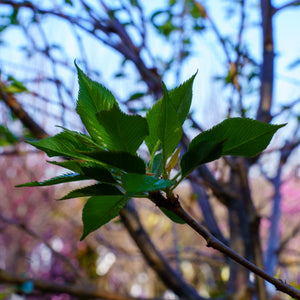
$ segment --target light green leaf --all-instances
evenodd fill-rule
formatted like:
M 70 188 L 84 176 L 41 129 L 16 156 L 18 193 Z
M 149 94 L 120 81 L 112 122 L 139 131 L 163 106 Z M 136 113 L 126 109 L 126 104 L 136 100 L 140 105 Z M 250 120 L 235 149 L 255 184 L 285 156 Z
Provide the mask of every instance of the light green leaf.
M 164 163 L 166 163 L 167 158 L 173 153 L 179 142 L 182 136 L 182 126 L 179 120 L 178 115 L 170 99 L 167 90 L 163 84 L 164 91 L 164 95 L 162 99 L 162 104 L 161 109 L 158 120 L 158 137 L 160 140 L 162 145 L 163 157 Z
M 83 209 L 82 218 L 84 226 L 84 230 L 81 239 L 82 240 L 89 234 L 102 226 L 118 215 L 119 211 L 121 210 L 128 200 L 128 198 L 121 196 L 94 196 L 89 198 L 86 203 Z
M 145 141 L 151 155 L 152 157 L 154 151 L 159 149 L 155 149 L 157 144 L 159 140 L 157 132 L 158 124 L 158 120 L 159 114 L 161 109 L 162 99 L 160 99 L 153 105 L 151 109 L 147 112 L 146 117 L 147 123 L 148 121 L 149 134 L 145 139 Z
M 107 135 L 103 136 L 103 140 L 105 140 L 106 146 L 109 150 L 110 149 L 117 151 L 124 151 L 132 153 L 135 153 L 139 147 L 142 143 L 144 139 L 148 134 L 148 125 L 146 119 L 145 119 L 138 115 L 128 115 L 124 113 L 115 105 L 111 110 L 97 113 L 97 118 L 99 122 L 105 129 Z
M 83 175 L 75 173 L 67 173 L 69 174 L 62 175 L 46 180 L 42 182 L 35 181 L 26 183 L 24 184 L 17 185 L 16 187 L 25 187 L 44 186 L 48 186 L 63 183 L 91 179 Z
M 194 79 L 196 75 L 195 73 L 191 78 L 178 87 L 172 89 L 169 93 L 169 97 L 178 115 L 178 120 L 182 126 L 188 114 L 190 108 L 192 97 L 192 87 Z M 159 139 L 157 134 L 158 124 L 157 120 L 158 120 L 161 109 L 162 103 L 162 98 L 157 101 L 147 113 L 146 116 L 149 128 L 149 134 L 146 138 L 145 141 L 151 155 L 155 148 Z
M 273 125 L 250 119 L 244 118 L 231 118 L 225 120 L 211 129 L 201 133 L 193 139 L 189 146 L 188 150 L 191 150 L 201 142 L 214 141 L 218 143 L 223 141 L 222 151 L 221 155 L 232 155 L 250 157 L 255 156 L 266 148 L 277 130 L 286 125 Z
M 132 195 L 134 194 L 138 194 L 142 192 L 148 192 L 152 191 L 159 190 L 172 186 L 175 182 L 176 181 L 162 179 L 151 176 L 136 174 L 125 174 L 122 178 L 123 183 L 124 187 L 128 194 Z
M 219 142 L 213 141 L 201 141 L 196 144 L 191 148 L 189 147 L 187 152 L 183 155 L 180 162 L 182 173 L 182 177 L 186 177 L 190 173 L 197 167 L 202 164 L 218 159 L 222 154 L 222 149 L 224 141 Z
M 97 184 L 89 186 L 74 190 L 68 193 L 68 194 L 58 200 L 62 200 L 80 197 L 95 196 L 116 195 L 122 195 L 122 193 L 118 188 L 114 186 L 109 184 L 105 184 L 101 183 L 102 184 Z
M 139 157 L 130 153 L 126 152 L 112 151 L 104 151 L 98 150 L 100 151 L 81 151 L 81 153 L 96 160 L 100 162 L 108 165 L 125 171 L 130 173 L 134 173 L 145 174 L 146 168 L 145 162 Z
M 193 84 L 196 74 L 197 76 L 197 71 L 192 77 L 179 86 L 169 92 L 169 97 L 174 107 L 177 112 L 180 123 L 181 123 L 182 126 L 187 117 L 190 109 L 192 98 L 192 92 Z
M 91 136 L 95 141 L 101 145 L 105 146 L 105 140 L 101 137 L 106 134 L 107 135 L 105 130 L 98 122 L 96 117 L 96 113 L 104 110 L 108 110 L 112 109 L 114 105 L 118 105 L 112 93 L 103 86 L 87 77 L 79 67 L 75 64 L 78 72 L 79 88 L 79 92 L 76 110 L 80 117 L 87 130 Z

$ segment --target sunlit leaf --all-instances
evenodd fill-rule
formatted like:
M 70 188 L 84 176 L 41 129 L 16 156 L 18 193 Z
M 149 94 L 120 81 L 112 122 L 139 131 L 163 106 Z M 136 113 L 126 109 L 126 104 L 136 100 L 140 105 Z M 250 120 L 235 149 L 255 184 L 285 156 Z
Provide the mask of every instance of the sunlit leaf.
M 179 86 L 169 91 L 169 98 L 175 109 L 178 115 L 178 120 L 182 126 L 188 114 L 190 108 L 192 97 L 192 88 L 194 79 L 196 75 L 195 73 L 191 78 Z M 162 103 L 162 98 L 157 101 L 147 113 L 146 116 L 149 128 L 149 135 L 145 139 L 146 144 L 149 150 L 150 154 L 152 154 L 159 139 L 157 133 L 158 128 L 158 124 L 157 120 L 158 120 L 161 109 Z
M 158 125 L 157 132 L 159 140 L 161 141 L 162 147 L 164 163 L 166 160 L 173 152 L 177 146 L 182 136 L 182 131 L 181 124 L 179 120 L 178 115 L 169 97 L 167 90 L 164 85 L 164 95 L 162 99 L 162 104 L 160 113 L 157 121 Z
M 84 145 L 75 137 L 67 131 L 64 131 L 52 137 L 45 138 L 38 141 L 27 141 L 28 143 L 41 150 L 47 153 L 48 157 L 59 156 L 67 157 L 71 158 L 86 159 L 86 157 L 77 150 L 87 151 L 89 148 L 85 145 Z
M 96 117 L 96 113 L 105 110 L 110 110 L 114 105 L 118 105 L 112 93 L 103 86 L 87 77 L 79 67 L 75 64 L 78 72 L 79 88 L 79 92 L 76 110 L 80 117 L 87 130 L 94 140 L 101 145 L 105 146 L 105 141 L 102 137 L 106 132 L 104 128 L 99 124 Z
M 135 153 L 139 147 L 142 143 L 144 139 L 148 134 L 148 125 L 146 119 L 145 119 L 138 115 L 128 115 L 124 113 L 115 105 L 111 110 L 97 113 L 97 118 L 100 124 L 105 128 L 106 132 L 104 139 L 108 149 L 112 149 L 116 151 L 124 151 L 132 153 Z

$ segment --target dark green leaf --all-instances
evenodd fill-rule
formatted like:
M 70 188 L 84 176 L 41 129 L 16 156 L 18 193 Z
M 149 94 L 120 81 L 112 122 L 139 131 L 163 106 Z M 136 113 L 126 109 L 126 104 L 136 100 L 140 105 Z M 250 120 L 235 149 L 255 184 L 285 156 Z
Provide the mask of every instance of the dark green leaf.
M 127 152 L 109 151 L 104 151 L 98 150 L 100 151 L 81 151 L 81 153 L 94 159 L 105 164 L 112 166 L 130 173 L 134 173 L 145 174 L 145 168 L 146 170 L 145 162 L 139 157 L 135 155 L 131 154 Z
M 49 163 L 55 164 L 73 171 L 84 175 L 92 179 L 94 179 L 101 182 L 110 183 L 116 183 L 116 181 L 112 175 L 107 169 L 100 165 L 96 163 L 90 162 L 83 162 L 75 160 L 68 160 L 70 161 L 57 162 L 53 161 L 49 161 Z
M 97 118 L 99 122 L 105 129 L 107 135 L 103 136 L 103 140 L 105 140 L 106 145 L 105 145 L 107 149 L 111 149 L 117 151 L 123 151 L 133 153 L 135 153 L 139 147 L 142 143 L 144 139 L 148 134 L 148 125 L 146 119 L 145 119 L 138 115 L 127 115 L 121 111 L 116 105 L 110 110 L 97 113 Z
M 142 192 L 147 192 L 151 191 L 160 190 L 171 186 L 175 183 L 174 181 L 157 178 L 152 176 L 136 174 L 125 174 L 122 178 L 123 183 L 124 187 L 128 194 L 132 195 L 133 194 L 138 194 Z
M 83 175 L 75 173 L 67 173 L 69 174 L 62 175 L 46 180 L 42 182 L 38 182 L 36 181 L 30 182 L 23 184 L 18 185 L 15 187 L 25 187 L 44 186 L 48 186 L 63 183 L 91 179 Z
M 82 218 L 84 226 L 84 230 L 81 239 L 82 240 L 90 233 L 96 230 L 103 225 L 107 223 L 112 219 L 117 216 L 120 210 L 121 210 L 128 200 L 128 198 L 121 196 L 94 196 L 89 198 L 86 203 L 83 209 Z
M 41 150 L 46 152 L 49 157 L 58 156 L 68 157 L 71 158 L 86 159 L 87 157 L 77 151 L 86 151 L 90 149 L 81 143 L 75 136 L 68 131 L 64 131 L 52 137 L 50 137 L 37 141 L 28 141 L 28 143 Z
M 187 176 L 190 173 L 197 167 L 202 164 L 218 159 L 222 154 L 222 149 L 224 141 L 219 142 L 213 141 L 201 141 L 199 142 L 191 148 L 189 147 L 188 151 L 183 155 L 180 163 L 183 177 Z
M 159 207 L 162 212 L 170 219 L 174 222 L 177 223 L 181 224 L 185 224 L 186 222 L 176 215 L 176 214 L 169 210 L 165 208 L 161 207 Z
M 157 133 L 162 145 L 164 164 L 168 157 L 173 153 L 179 142 L 182 136 L 182 126 L 179 120 L 178 115 L 170 99 L 167 90 L 163 84 L 164 91 L 164 95 L 162 99 L 162 104 L 161 109 L 157 123 L 158 123 L 158 133 Z
M 64 168 L 68 169 L 77 173 L 82 173 L 81 165 L 80 161 L 76 160 L 66 160 L 68 161 L 63 161 L 59 162 L 55 161 L 46 161 L 49 163 L 60 166 Z
M 114 105 L 118 105 L 112 93 L 103 86 L 87 77 L 79 67 L 75 64 L 78 72 L 79 86 L 79 92 L 76 110 L 80 117 L 87 130 L 94 140 L 101 145 L 106 144 L 102 137 L 106 133 L 104 128 L 99 124 L 96 117 L 96 113 L 105 110 L 110 110 Z
M 145 93 L 141 92 L 137 92 L 137 93 L 132 94 L 128 100 L 129 101 L 130 101 L 142 98 L 144 95 L 145 97 Z
M 224 141 L 222 149 L 222 155 L 233 155 L 249 157 L 255 156 L 266 148 L 270 142 L 274 134 L 277 130 L 286 125 L 273 125 L 250 119 L 244 118 L 233 118 L 225 120 L 211 129 L 203 132 L 193 139 L 189 146 L 189 150 L 191 150 L 201 142 L 213 141 L 217 143 Z
M 95 196 L 116 195 L 122 195 L 122 193 L 118 188 L 114 186 L 109 184 L 105 184 L 101 183 L 102 184 L 97 184 L 89 186 L 74 190 L 68 193 L 68 194 L 58 200 L 62 200 L 80 197 Z

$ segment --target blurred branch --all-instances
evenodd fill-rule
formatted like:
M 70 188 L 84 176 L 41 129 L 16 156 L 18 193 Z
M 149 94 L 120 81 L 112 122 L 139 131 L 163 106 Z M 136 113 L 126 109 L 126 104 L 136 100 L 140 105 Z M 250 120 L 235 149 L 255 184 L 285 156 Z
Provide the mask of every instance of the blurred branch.
M 300 5 L 300 1 L 299 0 L 295 0 L 290 2 L 284 4 L 284 5 L 274 8 L 273 9 L 273 14 L 277 13 L 277 12 L 286 8 L 294 6 L 298 6 Z
M 91 285 L 87 286 L 88 285 L 80 286 L 74 285 L 58 284 L 53 282 L 38 280 L 10 273 L 4 270 L 0 269 L 0 282 L 14 285 L 17 284 L 21 285 L 30 282 L 33 284 L 34 290 L 40 291 L 44 293 L 50 293 L 55 294 L 60 293 L 69 294 L 69 295 L 83 299 L 97 299 L 120 300 L 145 300 L 145 298 L 138 298 L 127 296 L 123 296 L 109 292 L 107 292 Z
M 22 122 L 24 126 L 30 130 L 35 137 L 39 139 L 44 138 L 48 136 L 47 134 L 42 127 L 35 122 L 27 113 L 19 103 L 14 95 L 10 93 L 5 92 L 5 85 L 1 80 L 0 82 L 0 97 L 4 102 L 10 109 L 18 119 Z
M 268 123 L 271 119 L 270 110 L 271 110 L 273 94 L 274 65 L 274 49 L 272 17 L 273 8 L 270 0 L 261 0 L 261 11 L 262 25 L 263 39 L 262 43 L 263 49 L 263 58 L 261 68 L 261 79 L 260 96 L 260 100 L 259 105 L 257 110 L 256 119 Z
M 194 2 L 200 13 L 203 17 L 207 19 L 211 26 L 224 51 L 227 61 L 228 65 L 230 65 L 232 63 L 229 52 L 226 45 L 225 41 L 220 32 L 214 21 L 212 19 L 208 13 L 206 9 L 203 5 L 203 4 L 195 0 L 194 1 Z
M 120 217 L 126 228 L 143 254 L 146 260 L 156 273 L 160 279 L 164 282 L 167 287 L 171 289 L 182 299 L 197 299 L 201 300 L 206 299 L 199 296 L 196 290 L 191 286 L 186 283 L 179 273 L 172 269 L 170 265 L 156 248 L 150 239 L 139 219 L 137 212 L 134 207 L 131 201 L 127 206 L 120 211 Z
M 31 229 L 24 223 L 19 222 L 13 219 L 7 218 L 0 214 L 0 221 L 1 221 L 9 225 L 11 225 L 23 231 L 35 239 L 41 241 L 53 254 L 67 265 L 72 270 L 79 280 L 84 281 L 83 275 L 81 274 L 69 259 L 54 249 L 50 244 L 50 243 L 37 233 Z

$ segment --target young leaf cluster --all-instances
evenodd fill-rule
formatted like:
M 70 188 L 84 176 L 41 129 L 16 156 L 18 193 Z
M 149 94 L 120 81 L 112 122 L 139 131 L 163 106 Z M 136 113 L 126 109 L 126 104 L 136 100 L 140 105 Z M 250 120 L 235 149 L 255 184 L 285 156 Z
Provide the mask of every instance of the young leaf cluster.
M 236 118 L 228 119 L 209 130 L 201 133 L 193 139 L 180 161 L 180 169 L 175 177 L 171 178 L 171 172 L 178 164 L 181 149 L 178 145 L 182 137 L 182 126 L 189 113 L 192 97 L 192 88 L 195 75 L 178 87 L 169 92 L 163 83 L 163 97 L 157 101 L 147 113 L 145 118 L 138 115 L 129 115 L 122 112 L 113 94 L 103 86 L 87 77 L 80 68 L 76 65 L 79 83 L 79 93 L 76 109 L 89 135 L 84 134 L 63 128 L 62 132 L 54 136 L 37 141 L 28 142 L 33 146 L 47 153 L 49 157 L 65 157 L 66 161 L 48 161 L 68 170 L 66 174 L 41 182 L 35 181 L 18 186 L 46 186 L 68 182 L 94 179 L 96 183 L 71 191 L 59 200 L 63 200 L 78 197 L 89 197 L 84 206 L 82 216 L 84 227 L 81 239 L 116 217 L 120 211 L 131 197 L 151 198 L 149 193 L 164 191 L 167 195 L 165 202 L 179 182 L 200 165 L 217 159 L 224 155 L 236 155 L 248 157 L 254 156 L 265 149 L 275 132 L 284 125 L 272 125 L 244 118 Z M 144 141 L 147 145 L 151 159 L 146 161 L 138 155 L 138 149 Z M 161 210 L 175 222 L 184 223 L 181 219 L 162 205 Z

